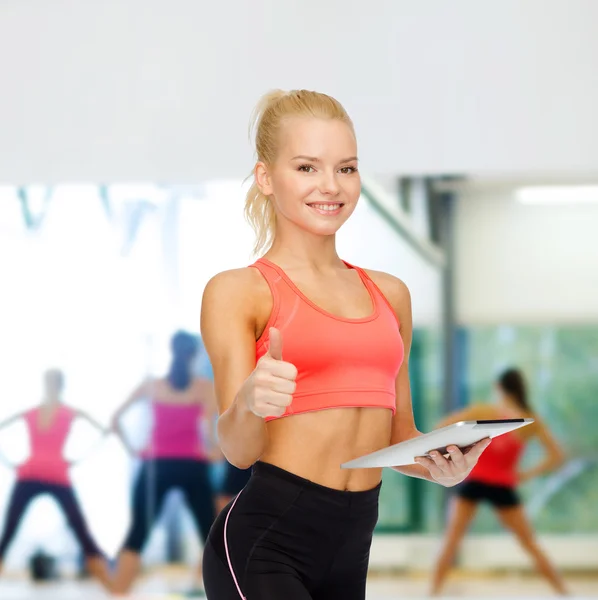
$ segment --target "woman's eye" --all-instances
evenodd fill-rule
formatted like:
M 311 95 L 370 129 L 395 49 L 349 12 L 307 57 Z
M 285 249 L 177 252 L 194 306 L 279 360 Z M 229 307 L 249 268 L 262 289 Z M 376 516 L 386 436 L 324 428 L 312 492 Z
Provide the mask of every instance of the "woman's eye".
M 314 171 L 315 169 L 310 165 L 301 165 L 298 169 L 299 171 L 308 172 L 308 173 Z

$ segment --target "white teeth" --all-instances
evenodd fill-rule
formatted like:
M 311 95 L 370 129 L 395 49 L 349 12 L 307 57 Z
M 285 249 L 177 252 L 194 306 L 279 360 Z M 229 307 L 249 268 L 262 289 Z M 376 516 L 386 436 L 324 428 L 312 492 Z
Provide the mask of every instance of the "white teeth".
M 329 204 L 325 205 L 313 204 L 311 206 L 320 210 L 328 211 L 332 211 L 337 210 L 342 206 L 339 204 Z

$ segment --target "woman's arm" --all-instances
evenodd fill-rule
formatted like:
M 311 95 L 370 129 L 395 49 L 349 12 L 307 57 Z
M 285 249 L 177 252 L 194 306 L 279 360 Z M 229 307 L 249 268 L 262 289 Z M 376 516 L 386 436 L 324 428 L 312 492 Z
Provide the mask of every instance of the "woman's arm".
M 491 405 L 476 404 L 472 404 L 458 411 L 446 415 L 436 426 L 437 429 L 462 421 L 475 420 L 494 419 L 498 418 L 495 408 Z
M 404 347 L 404 358 L 395 383 L 397 407 L 392 426 L 391 445 L 417 437 L 421 434 L 415 425 L 409 379 L 409 357 L 412 340 L 412 313 L 410 293 L 406 285 L 399 279 L 387 274 L 378 272 L 368 272 L 390 303 L 398 320 Z M 448 487 L 455 485 L 464 479 L 476 463 L 479 456 L 489 442 L 485 440 L 473 446 L 465 456 L 457 447 L 449 447 L 450 456 L 448 459 L 438 453 L 433 453 L 431 458 L 421 457 L 416 465 L 395 466 L 394 470 L 409 476 L 439 483 Z
M 84 456 L 74 459 L 68 461 L 71 466 L 75 466 L 84 460 L 88 456 L 104 441 L 104 437 L 111 433 L 111 429 L 104 426 L 87 413 L 77 408 L 70 407 L 75 417 L 87 421 L 102 434 L 87 450 L 84 454 Z
M 462 421 L 487 420 L 500 419 L 501 417 L 496 407 L 492 404 L 475 403 L 455 412 L 450 413 L 440 420 L 436 426 L 436 430 Z M 466 449 L 469 451 L 470 447 Z
M 409 359 L 412 340 L 412 314 L 410 293 L 406 285 L 397 278 L 392 287 L 394 293 L 387 297 L 393 308 L 399 322 L 401 336 L 404 347 L 404 358 L 397 377 L 395 385 L 397 407 L 393 422 L 391 440 L 392 445 L 420 436 L 421 432 L 417 428 L 414 420 L 409 375 Z M 421 465 L 393 466 L 394 470 L 409 476 L 430 481 L 434 481 L 428 469 Z M 390 282 L 386 282 L 387 287 L 390 287 Z
M 15 414 L 1 422 L 0 423 L 0 430 L 1 430 L 11 425 L 15 422 L 23 418 L 26 413 L 25 412 L 21 412 L 16 414 Z
M 146 379 L 139 385 L 133 391 L 124 402 L 117 410 L 112 417 L 110 429 L 112 431 L 118 436 L 126 450 L 133 456 L 137 456 L 137 452 L 130 443 L 122 426 L 121 421 L 122 415 L 133 405 L 150 394 L 151 390 L 151 379 Z
M 96 420 L 87 413 L 79 409 L 73 409 L 76 417 L 83 419 L 89 423 L 104 435 L 110 434 L 110 428 L 108 428 L 103 425 Z
M 26 412 L 21 412 L 15 414 L 1 422 L 0 423 L 0 430 L 1 430 L 11 425 L 21 419 L 25 416 Z M 10 462 L 4 455 L 0 453 L 0 463 L 4 464 L 8 468 L 14 469 L 16 465 Z
M 201 313 L 201 335 L 213 369 L 216 395 L 219 415 L 217 429 L 220 446 L 227 460 L 233 465 L 242 469 L 252 466 L 265 451 L 268 441 L 265 421 L 249 410 L 246 400 L 243 396 L 242 387 L 256 366 L 256 317 L 260 309 L 259 304 L 270 297 L 269 288 L 257 270 L 248 268 L 223 272 L 211 278 L 204 291 Z
M 554 470 L 561 466 L 565 459 L 565 454 L 558 442 L 547 427 L 540 421 L 536 418 L 535 423 L 531 426 L 536 428 L 536 435 L 544 448 L 547 455 L 545 459 L 533 468 L 524 471 L 519 474 L 519 482 L 524 482 Z
M 203 425 L 201 429 L 205 434 L 206 451 L 211 461 L 216 461 L 222 460 L 223 456 L 218 444 L 217 437 L 215 431 L 215 426 L 218 415 L 218 409 L 213 382 L 208 379 L 201 378 L 198 380 L 201 387 L 201 397 L 204 408 L 204 412 L 202 416 Z

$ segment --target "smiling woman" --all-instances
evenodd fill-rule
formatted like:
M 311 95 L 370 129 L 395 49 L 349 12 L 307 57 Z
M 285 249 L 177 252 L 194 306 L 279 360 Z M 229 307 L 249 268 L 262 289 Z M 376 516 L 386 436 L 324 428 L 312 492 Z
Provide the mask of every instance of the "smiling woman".
M 317 235 L 333 235 L 350 216 L 355 208 L 361 191 L 361 182 L 357 168 L 357 152 L 355 135 L 350 121 L 323 114 L 315 117 L 298 115 L 286 117 L 284 121 L 285 125 L 280 132 L 281 144 L 275 161 L 259 160 L 255 168 L 255 180 L 262 193 L 274 204 L 276 218 L 280 227 L 280 221 L 289 221 L 303 224 L 306 229 Z M 336 218 L 323 221 L 313 214 Z M 305 149 L 309 150 L 309 154 L 295 154 Z
M 304 91 L 288 94 L 281 91 L 275 91 L 264 96 L 258 105 L 252 119 L 255 135 L 257 162 L 253 172 L 254 182 L 247 194 L 245 212 L 256 233 L 255 253 L 267 250 L 275 235 L 277 222 L 280 216 L 273 203 L 288 196 L 283 192 L 291 185 L 295 190 L 295 194 L 300 193 L 309 206 L 318 212 L 313 201 L 309 204 L 309 193 L 314 191 L 323 176 L 330 176 L 329 167 L 336 173 L 351 178 L 352 204 L 349 211 L 345 211 L 343 222 L 350 216 L 358 199 L 361 185 L 357 167 L 357 150 L 353 123 L 340 103 L 334 99 L 314 92 Z M 278 195 L 271 187 L 272 181 L 265 166 L 275 164 L 279 167 L 278 174 L 287 176 L 275 178 L 280 187 Z M 346 199 L 339 198 L 326 199 L 319 196 L 317 200 L 319 206 L 326 204 L 341 204 L 333 210 L 345 207 Z M 290 119 L 298 120 L 307 127 L 294 128 L 291 132 L 286 126 Z M 337 186 L 336 177 L 329 181 L 334 191 Z M 279 155 L 284 148 L 284 156 Z M 326 142 L 332 140 L 332 145 Z
M 267 251 L 251 267 L 222 272 L 207 283 L 202 304 L 202 336 L 212 364 L 220 415 L 218 425 L 220 444 L 229 462 L 240 468 L 254 467 L 247 487 L 221 513 L 210 532 L 204 555 L 204 576 L 208 597 L 220 600 L 267 597 L 295 600 L 364 600 L 370 546 L 378 515 L 381 469 L 340 470 L 342 462 L 419 435 L 415 427 L 409 386 L 408 363 L 412 334 L 411 299 L 406 285 L 394 276 L 353 266 L 337 256 L 336 234 L 356 208 L 361 191 L 356 138 L 352 122 L 339 102 L 324 94 L 304 90 L 268 94 L 260 103 L 255 118 L 257 159 L 245 211 L 257 233 L 256 251 Z M 465 478 L 484 448 L 483 442 L 465 456 L 456 448 L 449 459 L 440 456 L 426 464 L 402 468 L 400 472 L 451 486 Z

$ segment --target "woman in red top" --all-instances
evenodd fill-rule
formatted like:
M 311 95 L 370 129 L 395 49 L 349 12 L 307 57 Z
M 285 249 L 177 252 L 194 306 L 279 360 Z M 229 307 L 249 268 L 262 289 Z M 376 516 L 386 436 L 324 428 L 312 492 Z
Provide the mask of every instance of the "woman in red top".
M 110 579 L 107 564 L 100 549 L 91 535 L 84 516 L 76 497 L 70 480 L 69 469 L 74 463 L 66 460 L 63 451 L 73 423 L 76 418 L 84 418 L 104 434 L 108 433 L 102 426 L 86 414 L 62 403 L 61 398 L 64 381 L 63 373 L 58 370 L 48 370 L 45 375 L 45 396 L 41 405 L 26 412 L 17 414 L 0 424 L 1 429 L 21 419 L 25 421 L 29 434 L 31 450 L 28 459 L 17 468 L 17 481 L 11 495 L 6 515 L 4 531 L 0 543 L 0 571 L 4 557 L 14 538 L 27 508 L 32 500 L 40 495 L 47 494 L 53 497 L 62 509 L 69 525 L 81 547 L 86 559 L 86 565 L 89 573 L 96 577 L 106 588 L 110 590 Z
M 371 536 L 377 520 L 381 469 L 342 470 L 342 462 L 419 435 L 414 423 L 407 366 L 411 341 L 411 311 L 409 291 L 402 281 L 386 273 L 360 269 L 343 261 L 336 252 L 335 234 L 354 211 L 361 192 L 356 139 L 351 119 L 335 98 L 304 90 L 267 94 L 255 114 L 257 160 L 245 210 L 257 233 L 256 253 L 266 253 L 250 267 L 219 273 L 207 284 L 202 304 L 202 336 L 212 364 L 220 413 L 217 433 L 227 461 L 242 469 L 253 466 L 249 483 L 219 516 L 210 532 L 204 554 L 204 582 L 209 599 L 364 600 Z M 465 478 L 488 442 L 484 440 L 466 456 L 452 446 L 450 460 L 438 454 L 433 459 L 421 458 L 421 464 L 398 468 L 402 473 L 452 486 Z
M 502 524 L 515 534 L 525 550 L 530 554 L 539 570 L 548 580 L 557 592 L 565 595 L 565 587 L 558 573 L 538 545 L 533 531 L 522 506 L 516 490 L 517 484 L 548 472 L 562 464 L 564 457 L 562 450 L 547 428 L 530 409 L 525 382 L 522 374 L 517 369 L 508 369 L 500 375 L 496 383 L 498 402 L 494 404 L 473 405 L 443 421 L 442 426 L 464 420 L 519 418 L 533 417 L 535 423 L 496 438 L 483 454 L 465 482 L 456 488 L 442 550 L 434 570 L 431 595 L 438 595 L 454 559 L 457 549 L 477 511 L 480 502 L 487 501 L 493 506 Z M 534 468 L 523 472 L 518 471 L 519 462 L 526 444 L 532 438 L 537 438 L 543 445 L 547 453 L 546 459 Z

